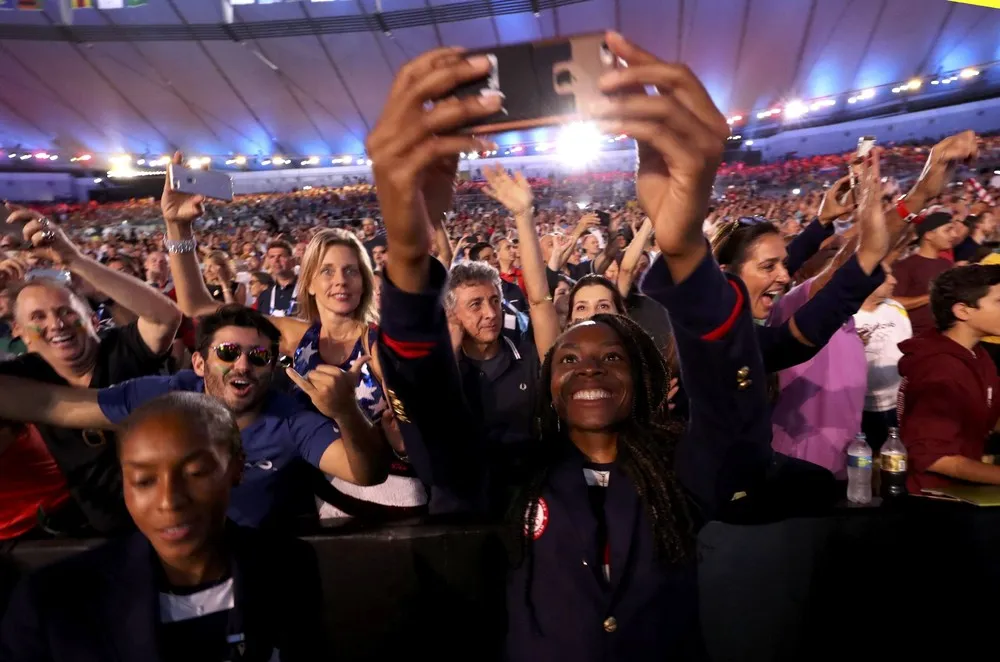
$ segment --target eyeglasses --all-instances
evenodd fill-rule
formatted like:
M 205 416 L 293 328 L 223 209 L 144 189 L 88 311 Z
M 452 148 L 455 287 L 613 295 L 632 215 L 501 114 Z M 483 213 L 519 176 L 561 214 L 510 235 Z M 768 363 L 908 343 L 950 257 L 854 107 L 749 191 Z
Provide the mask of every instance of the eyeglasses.
M 250 364 L 256 367 L 265 367 L 271 363 L 272 358 L 272 354 L 271 350 L 265 347 L 258 346 L 250 347 L 245 349 L 236 343 L 226 342 L 228 343 L 221 343 L 210 348 L 214 351 L 217 358 L 226 363 L 232 363 L 236 361 L 245 353 Z

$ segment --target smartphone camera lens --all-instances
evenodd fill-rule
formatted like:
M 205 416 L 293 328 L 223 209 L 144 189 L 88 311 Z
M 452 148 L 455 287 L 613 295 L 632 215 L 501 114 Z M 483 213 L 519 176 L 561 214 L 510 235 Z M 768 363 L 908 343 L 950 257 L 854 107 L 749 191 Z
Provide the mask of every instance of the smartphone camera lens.
M 569 85 L 575 82 L 573 75 L 570 71 L 564 70 L 557 73 L 555 77 L 556 84 L 561 87 Z

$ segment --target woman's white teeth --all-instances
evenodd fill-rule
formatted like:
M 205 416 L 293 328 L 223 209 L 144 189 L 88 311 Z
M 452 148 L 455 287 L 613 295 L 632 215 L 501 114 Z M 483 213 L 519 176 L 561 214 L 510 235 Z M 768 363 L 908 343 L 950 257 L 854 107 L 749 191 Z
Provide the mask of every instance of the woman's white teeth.
M 609 391 L 598 389 L 594 389 L 588 390 L 579 391 L 573 394 L 573 400 L 594 400 L 609 399 L 613 396 Z
M 53 336 L 49 342 L 56 344 L 65 343 L 71 341 L 73 338 L 72 334 L 60 334 L 62 335 Z

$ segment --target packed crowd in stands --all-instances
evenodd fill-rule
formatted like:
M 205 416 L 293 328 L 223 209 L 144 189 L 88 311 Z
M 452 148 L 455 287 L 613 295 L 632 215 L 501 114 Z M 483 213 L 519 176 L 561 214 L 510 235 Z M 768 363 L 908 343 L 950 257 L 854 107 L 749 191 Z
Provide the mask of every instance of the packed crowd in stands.
M 843 499 L 852 442 L 863 431 L 875 455 L 897 427 L 908 454 L 908 493 L 961 483 L 1000 484 L 986 444 L 1000 413 L 1000 378 L 1000 261 L 993 201 L 1000 199 L 999 140 L 965 133 L 920 145 L 883 146 L 867 157 L 831 155 L 752 166 L 720 163 L 728 127 L 695 78 L 673 72 L 618 37 L 608 39 L 622 58 L 649 61 L 608 83 L 632 90 L 669 73 L 693 119 L 684 127 L 669 106 L 636 123 L 622 100 L 604 118 L 640 142 L 637 172 L 526 177 L 484 164 L 456 185 L 453 154 L 490 146 L 470 136 L 435 142 L 429 134 L 400 145 L 398 126 L 414 126 L 438 96 L 420 58 L 400 71 L 424 96 L 393 94 L 367 145 L 374 161 L 373 182 L 214 202 L 165 189 L 162 199 L 99 205 L 13 208 L 9 223 L 25 223 L 22 236 L 5 239 L 0 270 L 0 540 L 106 536 L 129 541 L 35 574 L 16 591 L 0 632 L 0 660 L 70 659 L 73 646 L 100 646 L 54 617 L 41 635 L 35 625 L 61 585 L 80 609 L 102 585 L 87 569 L 125 567 L 130 554 L 155 552 L 161 659 L 171 662 L 206 640 L 219 650 L 201 659 L 228 660 L 227 617 L 234 609 L 232 564 L 250 549 L 293 573 L 267 585 L 270 642 L 287 660 L 320 659 L 310 560 L 299 547 L 283 547 L 268 537 L 312 531 L 320 521 L 348 518 L 376 522 L 469 510 L 509 522 L 521 556 L 512 560 L 507 647 L 511 660 L 594 659 L 605 633 L 621 632 L 617 659 L 701 659 L 696 598 L 691 589 L 692 535 L 704 521 L 776 508 L 780 517 Z M 613 617 L 582 585 L 618 586 L 623 575 L 633 578 Z M 467 77 L 488 63 L 455 59 L 445 63 Z M 568 523 L 576 517 L 590 528 L 581 543 Z M 563 580 L 582 555 L 587 573 Z M 567 566 L 563 546 L 580 550 Z M 215 600 L 214 612 L 189 610 Z

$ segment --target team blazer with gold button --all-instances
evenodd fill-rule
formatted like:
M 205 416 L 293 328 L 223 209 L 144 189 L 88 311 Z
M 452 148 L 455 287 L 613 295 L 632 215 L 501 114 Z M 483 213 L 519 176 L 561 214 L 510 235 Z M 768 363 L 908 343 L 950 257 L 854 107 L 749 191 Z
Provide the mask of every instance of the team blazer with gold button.
M 506 647 L 508 659 L 531 662 L 610 660 L 696 660 L 704 656 L 698 617 L 697 580 L 694 561 L 670 565 L 657 558 L 647 511 L 630 479 L 616 463 L 609 470 L 604 504 L 609 540 L 605 551 L 597 550 L 597 523 L 589 498 L 583 456 L 571 446 L 554 463 L 529 526 L 532 551 L 507 574 L 508 627 Z M 710 518 L 735 497 L 752 491 L 763 479 L 771 458 L 769 414 L 764 370 L 744 285 L 737 279 L 724 275 L 710 255 L 688 279 L 675 285 L 662 258 L 654 262 L 643 286 L 643 291 L 670 311 L 684 380 L 692 404 L 688 432 L 676 451 L 676 472 L 703 518 Z M 438 498 L 438 511 L 480 508 L 488 471 L 476 436 L 477 426 L 462 405 L 460 382 L 440 300 L 446 273 L 432 260 L 429 290 L 413 296 L 394 288 L 389 273 L 383 292 L 381 356 L 385 378 L 407 420 L 407 451 L 417 471 Z

